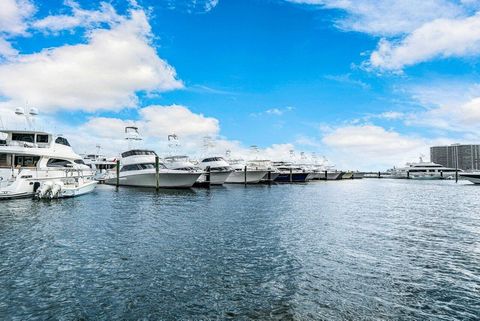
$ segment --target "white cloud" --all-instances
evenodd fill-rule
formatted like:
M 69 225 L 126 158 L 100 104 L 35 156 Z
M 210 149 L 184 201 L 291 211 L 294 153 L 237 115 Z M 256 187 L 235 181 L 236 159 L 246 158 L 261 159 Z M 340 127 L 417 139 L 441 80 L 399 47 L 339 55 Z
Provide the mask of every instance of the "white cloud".
M 423 109 L 408 113 L 404 119 L 406 124 L 412 126 L 420 126 L 442 131 L 442 132 L 460 134 L 467 136 L 474 136 L 480 139 L 480 84 L 464 82 L 446 81 L 439 81 L 426 85 L 417 85 L 406 89 L 407 94 L 410 94 L 412 100 L 417 102 Z
M 10 36 L 15 35 L 24 35 L 27 33 L 28 25 L 28 19 L 32 16 L 35 11 L 34 5 L 28 0 L 2 0 L 0 4 L 0 32 Z
M 0 58 L 4 57 L 4 58 L 8 60 L 18 55 L 18 51 L 12 47 L 10 43 L 4 39 L 0 38 Z M 0 60 L 1 62 L 1 58 Z
M 100 8 L 97 10 L 85 10 L 80 7 L 79 4 L 73 1 L 67 1 L 65 4 L 71 8 L 72 14 L 70 15 L 52 15 L 36 21 L 32 23 L 32 27 L 45 32 L 57 32 L 63 30 L 70 30 L 79 27 L 89 27 L 89 28 L 98 26 L 102 23 L 113 24 L 121 21 L 122 17 L 117 14 L 116 11 L 111 4 L 103 2 L 100 3 Z
M 467 3 L 462 6 L 449 0 L 405 0 L 401 1 L 397 0 L 288 0 L 291 2 L 316 5 L 329 9 L 339 9 L 345 11 L 347 14 L 336 22 L 337 27 L 343 30 L 350 31 L 356 31 L 376 35 L 392 36 L 411 32 L 426 23 L 435 19 L 442 18 L 452 18 L 461 16 L 465 14 Z
M 123 108 L 137 106 L 137 91 L 160 92 L 181 88 L 183 83 L 176 79 L 176 73 L 173 67 L 159 57 L 150 42 L 151 33 L 149 24 L 144 11 L 138 9 L 130 11 L 130 17 L 123 17 L 120 23 L 116 24 L 110 29 L 94 29 L 88 35 L 88 42 L 84 44 L 69 45 L 43 50 L 38 53 L 21 55 L 0 66 L 0 95 L 11 100 L 11 105 L 22 105 L 25 100 L 45 111 L 53 111 L 58 109 L 93 111 L 101 109 L 106 110 L 119 110 Z
M 405 67 L 430 60 L 435 58 L 460 57 L 480 54 L 480 14 L 463 19 L 438 19 L 427 23 L 415 30 L 399 42 L 393 42 L 383 39 L 379 44 L 377 50 L 371 54 L 369 64 L 374 68 L 386 70 L 399 70 Z
M 345 169 L 367 169 L 376 170 L 388 168 L 395 165 L 402 165 L 409 161 L 417 159 L 421 154 L 428 155 L 428 149 L 429 143 L 421 138 L 406 136 L 392 130 L 387 130 L 383 127 L 372 125 L 360 125 L 354 126 L 339 127 L 330 132 L 325 134 L 322 140 L 331 150 L 333 157 L 338 160 L 342 160 L 339 165 Z

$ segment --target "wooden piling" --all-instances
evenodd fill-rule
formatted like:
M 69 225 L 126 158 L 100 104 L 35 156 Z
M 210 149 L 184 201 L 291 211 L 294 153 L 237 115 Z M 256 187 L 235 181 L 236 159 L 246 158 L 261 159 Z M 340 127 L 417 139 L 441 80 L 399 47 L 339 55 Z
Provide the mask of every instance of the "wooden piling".
M 326 169 L 324 172 L 325 176 L 325 180 L 328 180 L 328 172 Z
M 206 171 L 207 171 L 206 176 L 206 183 L 207 187 L 210 187 L 211 185 L 211 170 L 210 166 L 207 166 Z
M 459 176 L 458 173 L 458 167 L 455 171 L 455 182 L 458 183 Z
M 155 158 L 155 170 L 156 186 L 156 190 L 159 190 L 159 182 L 160 184 L 159 179 L 159 158 L 157 155 Z
M 378 175 L 379 180 L 381 177 L 381 172 L 379 170 Z
M 116 163 L 116 184 L 117 188 L 119 186 L 120 172 L 120 160 L 117 160 Z
M 293 170 L 294 169 L 290 168 L 290 171 L 289 178 L 291 184 L 293 181 Z
M 411 171 L 407 170 L 407 179 L 410 179 L 410 172 Z
M 246 187 L 247 184 L 247 166 L 245 166 L 244 169 L 244 183 Z

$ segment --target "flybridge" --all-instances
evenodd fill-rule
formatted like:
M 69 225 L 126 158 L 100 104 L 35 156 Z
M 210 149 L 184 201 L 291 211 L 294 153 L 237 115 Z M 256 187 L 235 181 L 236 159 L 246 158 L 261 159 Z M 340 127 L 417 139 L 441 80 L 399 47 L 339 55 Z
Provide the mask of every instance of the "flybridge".
M 14 130 L 0 130 L 0 132 L 7 136 L 0 137 L 0 146 L 12 146 L 32 148 L 45 148 L 49 147 L 53 143 L 62 145 L 67 146 L 71 146 L 66 138 L 60 136 L 55 138 L 54 141 L 51 134 L 42 131 Z

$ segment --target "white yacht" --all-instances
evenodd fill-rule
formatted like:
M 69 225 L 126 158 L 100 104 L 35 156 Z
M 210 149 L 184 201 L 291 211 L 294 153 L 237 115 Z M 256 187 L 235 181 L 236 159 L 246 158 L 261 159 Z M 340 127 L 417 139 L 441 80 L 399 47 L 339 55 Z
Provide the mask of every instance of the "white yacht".
M 0 142 L 0 199 L 38 196 L 40 198 L 56 198 L 71 197 L 85 194 L 93 191 L 97 183 L 93 178 L 94 173 L 89 167 L 85 165 L 81 157 L 73 151 L 67 139 L 61 136 L 55 136 L 46 132 L 31 130 L 0 130 L 1 135 Z
M 228 177 L 225 182 L 229 184 L 241 184 L 239 183 L 248 184 L 257 184 L 268 174 L 268 170 L 265 168 L 254 167 L 249 164 L 243 160 L 229 160 L 228 164 L 229 163 L 232 167 L 233 171 Z
M 406 167 L 400 168 L 395 168 L 391 170 L 391 178 L 404 179 L 449 179 L 454 178 L 456 173 L 456 169 L 452 168 L 447 168 L 442 165 L 431 162 L 424 162 L 422 158 L 420 158 L 420 161 L 416 163 L 407 163 Z M 458 172 L 462 172 L 462 170 L 458 170 Z
M 154 151 L 143 149 L 134 149 L 122 153 L 120 159 L 120 166 L 118 180 L 118 184 L 124 186 L 149 187 L 157 187 L 157 179 L 159 188 L 191 188 L 202 173 L 197 170 L 192 169 L 182 170 L 168 169 L 162 161 L 158 158 L 158 178 L 157 175 L 156 163 L 158 156 Z M 116 173 L 105 180 L 105 184 L 117 185 L 117 177 Z
M 198 182 L 202 183 L 206 182 L 208 178 L 208 175 L 210 175 L 210 185 L 223 185 L 227 179 L 231 174 L 233 170 L 229 163 L 222 157 L 208 157 L 204 158 L 198 162 L 197 166 L 207 173 L 201 175 Z
M 115 169 L 116 165 L 116 161 L 113 159 L 109 159 L 103 155 L 93 154 L 88 154 L 83 157 L 84 163 L 96 172 L 94 177 L 96 181 L 102 182 L 109 177 L 110 172 Z
M 273 182 L 280 174 L 280 173 L 277 168 L 274 167 L 272 161 L 268 160 L 262 160 L 254 159 L 256 160 L 252 160 L 248 161 L 248 166 L 254 169 L 267 171 L 267 174 L 263 177 L 261 181 L 268 182 Z

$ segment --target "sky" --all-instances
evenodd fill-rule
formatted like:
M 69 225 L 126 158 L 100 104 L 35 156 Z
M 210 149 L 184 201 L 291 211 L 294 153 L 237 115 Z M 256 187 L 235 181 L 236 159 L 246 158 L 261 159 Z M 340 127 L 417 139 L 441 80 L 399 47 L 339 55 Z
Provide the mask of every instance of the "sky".
M 194 156 L 201 152 L 205 135 L 213 138 L 216 147 L 210 153 L 223 154 L 229 149 L 234 156 L 249 157 L 252 144 L 258 146 L 262 157 L 278 160 L 289 158 L 291 149 L 297 158 L 303 153 L 310 158 L 324 156 L 339 168 L 353 170 L 380 170 L 417 160 L 422 155 L 428 160 L 430 145 L 480 142 L 480 84 L 478 59 L 480 54 L 480 2 L 475 0 L 138 0 L 124 1 L 0 0 L 0 127 L 10 128 L 24 126 L 24 119 L 14 114 L 15 107 L 36 108 L 40 111 L 35 127 L 67 136 L 78 153 L 93 153 L 99 144 L 104 154 L 116 155 L 127 148 L 123 132 L 125 126 L 138 125 L 145 146 L 163 154 L 170 153 L 167 140 L 169 134 L 178 134 L 182 152 Z

